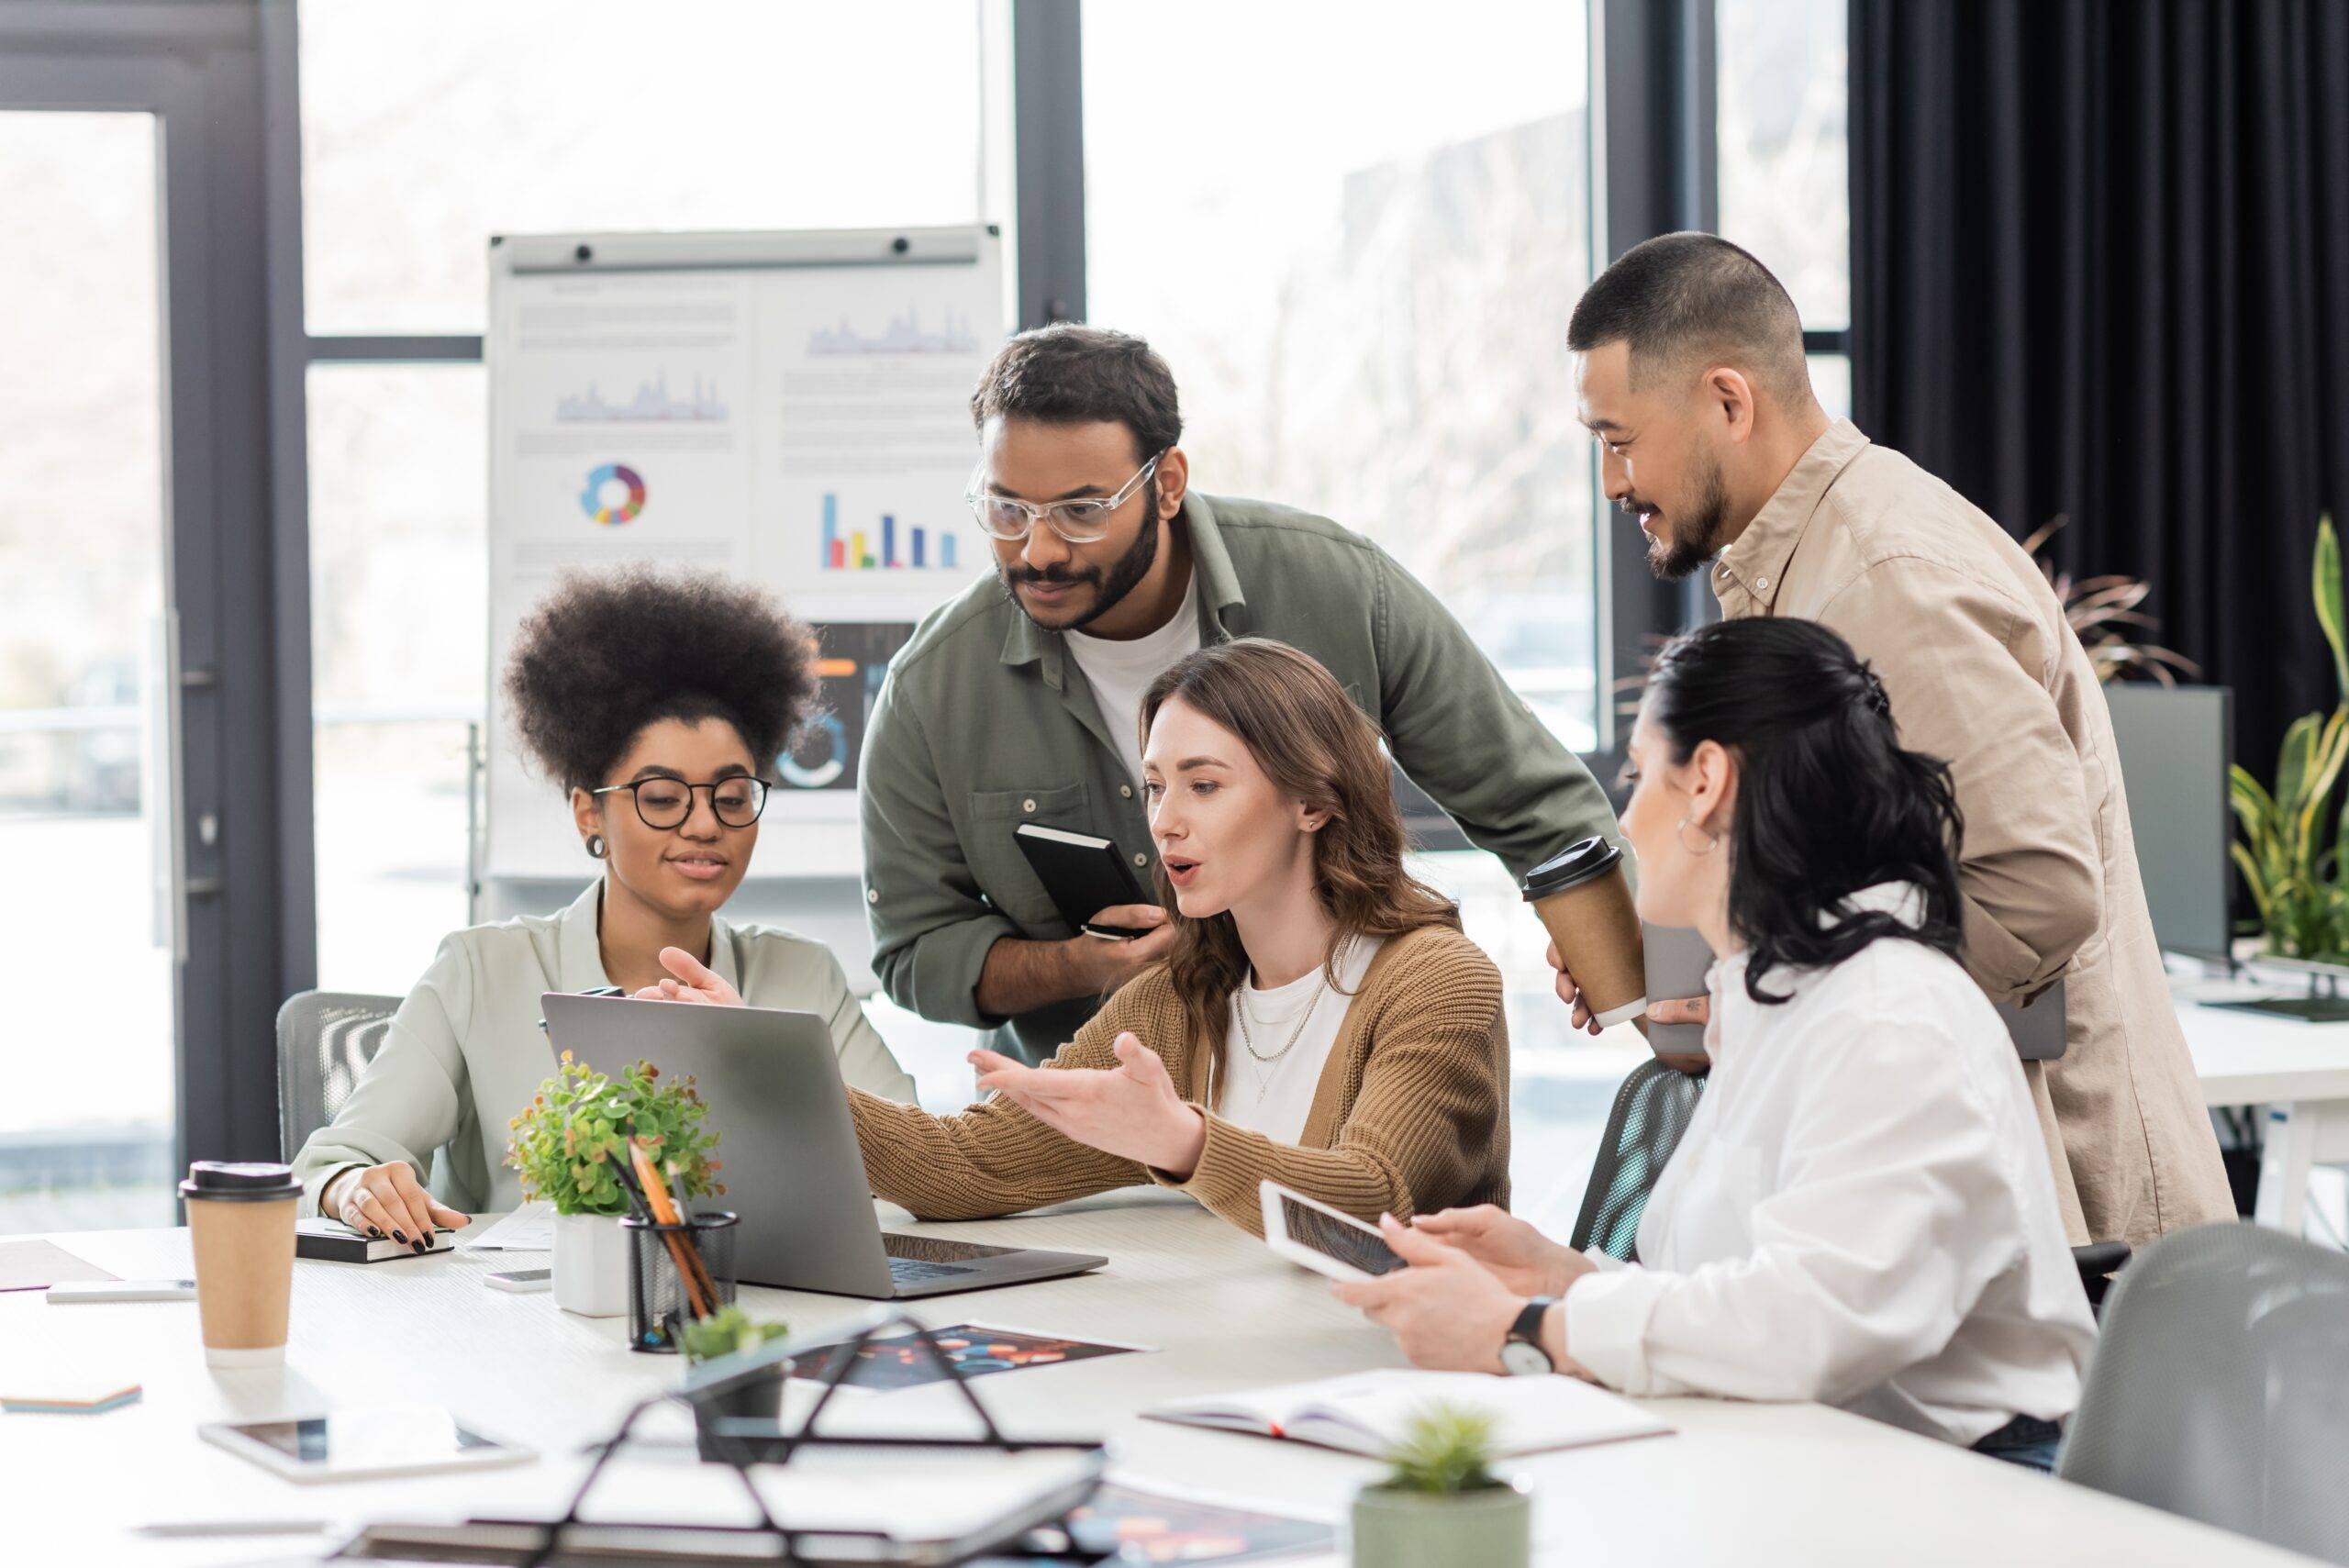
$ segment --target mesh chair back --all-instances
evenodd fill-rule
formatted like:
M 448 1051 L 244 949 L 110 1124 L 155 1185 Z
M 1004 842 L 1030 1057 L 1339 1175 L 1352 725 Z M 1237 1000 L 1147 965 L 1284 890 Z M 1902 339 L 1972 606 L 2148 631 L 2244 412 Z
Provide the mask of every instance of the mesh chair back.
M 313 1131 L 330 1122 L 369 1062 L 381 1048 L 400 997 L 312 991 L 295 995 L 282 1006 L 276 1023 L 279 1072 L 281 1128 L 284 1158 L 290 1161 Z
M 1704 1080 L 1653 1059 L 1642 1063 L 1627 1076 L 1615 1097 L 1570 1244 L 1578 1251 L 1597 1250 L 1622 1261 L 1635 1261 L 1637 1230 L 1650 1193 L 1694 1115 Z
M 2336 1563 L 2349 1564 L 2349 1489 L 2342 1484 L 2343 1455 L 2349 1453 L 2349 1258 L 2249 1223 L 2216 1223 L 2168 1234 L 2138 1255 L 2114 1284 L 2081 1405 L 2061 1455 L 2061 1477 Z

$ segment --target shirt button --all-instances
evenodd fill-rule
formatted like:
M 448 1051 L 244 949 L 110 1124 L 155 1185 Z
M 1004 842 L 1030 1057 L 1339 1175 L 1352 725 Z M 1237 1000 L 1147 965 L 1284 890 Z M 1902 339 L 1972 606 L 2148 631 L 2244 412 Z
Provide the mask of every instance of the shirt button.
M 1144 853 L 1136 853 L 1133 858 L 1135 865 L 1139 868 L 1146 868 L 1148 864 L 1148 856 Z
M 1119 791 L 1121 798 L 1131 798 L 1133 792 L 1132 787 L 1129 784 L 1120 784 Z
M 868 888 L 867 895 L 868 903 L 877 905 L 878 899 L 878 894 L 877 889 Z
M 1767 592 L 1770 585 L 1770 580 L 1766 575 L 1757 578 L 1756 584 L 1757 591 Z
M 1022 812 L 1032 814 L 1037 808 L 1035 800 L 1031 798 L 1022 800 Z

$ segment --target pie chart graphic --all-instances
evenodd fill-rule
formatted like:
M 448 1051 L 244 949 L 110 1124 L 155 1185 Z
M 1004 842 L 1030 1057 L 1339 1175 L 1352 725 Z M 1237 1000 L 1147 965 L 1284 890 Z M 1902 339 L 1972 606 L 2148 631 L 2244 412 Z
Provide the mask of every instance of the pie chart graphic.
M 623 464 L 605 463 L 591 472 L 579 499 L 584 512 L 598 526 L 610 527 L 627 524 L 639 517 L 645 504 L 647 493 L 643 480 L 636 471 Z

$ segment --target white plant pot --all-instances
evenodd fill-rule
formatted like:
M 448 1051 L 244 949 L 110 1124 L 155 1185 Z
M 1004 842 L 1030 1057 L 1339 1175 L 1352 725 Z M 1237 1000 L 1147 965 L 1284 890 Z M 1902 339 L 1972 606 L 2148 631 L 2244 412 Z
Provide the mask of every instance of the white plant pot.
M 589 1318 L 622 1317 L 628 1313 L 628 1239 L 615 1216 L 560 1215 L 554 1216 L 553 1293 L 559 1307 Z

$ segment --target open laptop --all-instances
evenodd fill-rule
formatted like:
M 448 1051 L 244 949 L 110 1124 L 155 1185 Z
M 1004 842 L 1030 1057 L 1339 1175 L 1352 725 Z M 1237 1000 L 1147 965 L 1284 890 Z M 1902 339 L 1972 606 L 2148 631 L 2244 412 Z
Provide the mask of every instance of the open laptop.
M 743 1282 L 880 1300 L 910 1298 L 1019 1284 L 1086 1272 L 1107 1263 L 1100 1256 L 985 1245 L 882 1230 L 877 1220 L 829 1030 L 822 1018 L 797 1012 L 551 993 L 542 995 L 543 1015 L 552 1044 L 606 1074 L 647 1059 L 668 1076 L 693 1075 L 709 1108 L 705 1127 L 720 1135 L 728 1208 L 739 1213 L 735 1273 Z

